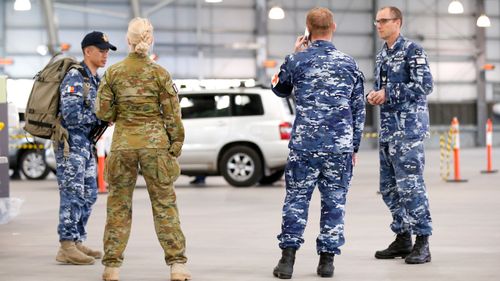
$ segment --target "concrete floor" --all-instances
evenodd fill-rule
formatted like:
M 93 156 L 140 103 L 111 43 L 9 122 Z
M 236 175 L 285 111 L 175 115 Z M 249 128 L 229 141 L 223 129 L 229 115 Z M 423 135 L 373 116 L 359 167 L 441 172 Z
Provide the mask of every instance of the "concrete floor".
M 383 280 L 427 281 L 436 280 L 500 281 L 500 173 L 488 175 L 480 174 L 485 165 L 484 149 L 462 150 L 462 176 L 470 181 L 466 183 L 444 183 L 439 176 L 439 150 L 427 150 L 426 179 L 435 229 L 431 241 L 432 262 L 424 265 L 406 265 L 402 259 L 390 260 L 377 260 L 373 257 L 374 251 L 388 245 L 394 238 L 389 228 L 390 215 L 377 192 L 378 186 L 378 167 L 377 152 L 369 150 L 361 151 L 352 186 L 349 192 L 346 217 L 346 244 L 342 247 L 343 255 L 336 257 L 334 280 L 352 281 Z M 229 186 L 219 177 L 208 178 L 208 186 L 203 188 L 189 187 L 189 178 L 181 177 L 177 183 L 177 192 L 183 230 L 187 238 L 187 253 L 194 280 L 206 281 L 215 280 L 275 280 L 271 273 L 280 255 L 276 237 L 280 229 L 281 207 L 284 196 L 283 181 L 271 187 L 235 188 Z M 0 280 L 10 281 L 45 280 L 55 281 L 62 280 L 99 280 L 103 267 L 100 263 L 89 266 L 59 265 L 54 259 L 58 246 L 56 230 L 59 199 L 55 179 L 38 182 L 17 181 L 11 182 L 11 197 L 24 198 L 21 214 L 8 224 L 0 226 Z M 152 281 L 169 280 L 169 269 L 164 265 L 161 248 L 155 236 L 149 200 L 143 183 L 141 179 L 134 195 L 134 214 L 132 232 L 121 271 L 121 281 L 136 280 Z M 319 222 L 319 197 L 316 191 L 311 206 L 309 224 L 305 234 L 306 242 L 298 253 L 293 280 L 321 280 L 315 274 L 316 263 L 315 243 Z M 100 195 L 89 224 L 89 245 L 100 249 L 104 227 L 106 195 Z M 500 165 L 500 152 L 497 148 L 494 156 L 496 166 Z

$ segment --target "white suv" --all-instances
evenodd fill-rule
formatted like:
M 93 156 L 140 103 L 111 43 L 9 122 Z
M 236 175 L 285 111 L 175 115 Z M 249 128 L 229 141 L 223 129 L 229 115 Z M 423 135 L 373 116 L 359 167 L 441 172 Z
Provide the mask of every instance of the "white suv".
M 238 187 L 252 186 L 258 183 L 263 184 L 271 184 L 280 179 L 283 175 L 287 159 L 289 142 L 295 108 L 293 99 L 283 99 L 275 96 L 270 89 L 250 88 L 243 88 L 231 90 L 211 90 L 191 92 L 181 92 L 179 96 L 185 133 L 185 141 L 181 157 L 179 158 L 182 174 L 189 175 L 222 175 L 230 185 Z

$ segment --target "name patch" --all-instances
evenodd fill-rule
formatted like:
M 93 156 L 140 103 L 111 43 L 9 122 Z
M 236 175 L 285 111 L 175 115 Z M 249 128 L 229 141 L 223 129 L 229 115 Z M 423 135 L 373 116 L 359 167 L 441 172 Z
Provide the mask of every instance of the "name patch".
M 422 65 L 426 64 L 426 59 L 424 58 L 416 58 L 416 64 L 418 65 Z

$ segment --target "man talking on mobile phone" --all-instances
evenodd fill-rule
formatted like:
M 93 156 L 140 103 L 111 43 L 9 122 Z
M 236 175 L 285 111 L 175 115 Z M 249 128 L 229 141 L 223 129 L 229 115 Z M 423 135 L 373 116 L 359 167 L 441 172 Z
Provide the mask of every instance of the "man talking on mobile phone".
M 332 277 L 334 273 L 333 256 L 340 254 L 340 248 L 344 243 L 344 220 L 346 196 L 352 177 L 352 170 L 356 160 L 356 154 L 359 148 L 365 117 L 364 89 L 363 84 L 364 77 L 353 58 L 337 50 L 331 41 L 336 28 L 332 11 L 325 8 L 314 8 L 308 12 L 306 19 L 307 28 L 310 33 L 308 38 L 301 36 L 296 39 L 294 54 L 287 56 L 278 73 L 272 78 L 272 91 L 280 97 L 286 97 L 294 93 L 297 102 L 295 119 L 289 144 L 290 152 L 285 173 L 286 187 L 286 195 L 283 208 L 281 232 L 278 236 L 279 246 L 282 250 L 282 256 L 273 272 L 274 276 L 283 279 L 290 279 L 292 275 L 296 252 L 304 241 L 303 236 L 308 216 L 309 203 L 316 185 L 321 193 L 321 207 L 320 232 L 316 241 L 319 263 L 316 271 L 320 277 Z

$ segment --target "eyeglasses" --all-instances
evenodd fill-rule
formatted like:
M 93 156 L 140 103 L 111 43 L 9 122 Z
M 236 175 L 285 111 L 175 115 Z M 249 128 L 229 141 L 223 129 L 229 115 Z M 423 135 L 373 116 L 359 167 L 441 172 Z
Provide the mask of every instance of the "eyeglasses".
M 384 25 L 385 24 L 389 21 L 393 20 L 397 20 L 399 18 L 380 18 L 382 19 L 377 19 L 372 23 L 376 26 L 378 24 Z

